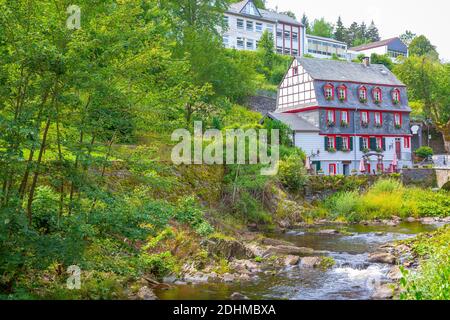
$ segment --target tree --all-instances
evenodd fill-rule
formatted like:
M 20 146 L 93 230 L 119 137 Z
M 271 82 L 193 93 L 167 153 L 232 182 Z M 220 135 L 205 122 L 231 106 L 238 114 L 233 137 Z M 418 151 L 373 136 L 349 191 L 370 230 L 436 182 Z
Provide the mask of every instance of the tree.
M 371 56 L 371 63 L 376 64 L 382 64 L 386 66 L 389 70 L 392 70 L 394 66 L 394 65 L 391 59 L 388 55 L 380 55 L 373 53 Z
M 297 20 L 295 13 L 291 11 L 284 11 L 286 12 L 281 12 L 281 14 L 284 14 L 296 20 Z
M 428 56 L 432 58 L 437 60 L 439 57 L 439 55 L 437 51 L 435 46 L 431 44 L 431 42 L 423 35 L 422 35 L 413 39 L 410 44 L 409 49 L 409 54 L 412 56 Z
M 273 34 L 265 30 L 260 40 L 258 48 L 258 52 L 261 57 L 263 68 L 263 72 L 267 79 L 271 79 L 270 78 L 272 72 L 276 54 L 274 44 Z
M 353 22 L 348 29 L 347 36 L 347 43 L 349 47 L 355 46 L 355 42 L 358 37 L 359 27 L 358 23 L 357 22 Z
M 307 18 L 306 14 L 303 14 L 302 19 L 301 17 L 301 22 L 305 27 L 306 32 L 309 34 L 310 34 L 310 26 L 308 16 Z
M 334 38 L 339 41 L 346 42 L 347 40 L 347 31 L 342 21 L 340 15 L 337 21 L 334 34 Z
M 423 56 L 412 56 L 404 60 L 399 64 L 394 67 L 394 72 L 408 87 L 410 100 L 420 102 L 423 106 L 423 111 L 426 118 L 432 119 L 436 126 L 443 135 L 447 152 L 450 152 L 450 88 L 447 83 L 450 83 L 450 68 L 449 64 L 442 64 L 438 61 L 430 56 L 425 55 Z
M 332 38 L 333 36 L 333 26 L 332 24 L 327 22 L 324 18 L 320 18 L 322 19 L 316 19 L 312 25 L 310 34 L 312 35 L 324 37 L 328 38 Z
M 404 43 L 409 47 L 414 38 L 418 37 L 417 36 L 416 34 L 408 30 L 406 32 L 401 35 L 400 36 L 400 40 Z
M 381 40 L 378 29 L 375 24 L 373 20 L 372 20 L 370 25 L 367 31 L 366 37 L 371 41 L 369 42 L 376 42 Z

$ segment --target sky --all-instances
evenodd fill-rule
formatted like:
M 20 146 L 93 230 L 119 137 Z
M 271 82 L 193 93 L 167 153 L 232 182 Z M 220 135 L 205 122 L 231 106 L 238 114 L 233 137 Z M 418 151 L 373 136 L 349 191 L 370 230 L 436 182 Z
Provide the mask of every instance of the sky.
M 360 23 L 364 20 L 368 26 L 373 19 L 378 28 L 382 39 L 385 39 L 401 35 L 407 30 L 410 30 L 418 35 L 424 35 L 436 46 L 442 60 L 450 61 L 450 0 L 430 0 L 426 1 L 412 0 L 372 0 L 374 1 L 355 0 L 266 0 L 266 7 L 272 9 L 278 7 L 278 11 L 285 11 L 289 10 L 294 12 L 299 20 L 300 20 L 304 12 L 308 17 L 310 22 L 317 18 L 324 17 L 326 20 L 335 24 L 340 15 L 346 28 L 354 21 Z

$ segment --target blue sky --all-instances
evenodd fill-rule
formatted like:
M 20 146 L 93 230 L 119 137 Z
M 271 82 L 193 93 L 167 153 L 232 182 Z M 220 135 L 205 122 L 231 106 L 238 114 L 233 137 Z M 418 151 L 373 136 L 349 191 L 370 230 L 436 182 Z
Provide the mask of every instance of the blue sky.
M 299 20 L 305 12 L 310 20 L 323 17 L 329 21 L 335 23 L 339 15 L 347 27 L 354 21 L 360 22 L 365 21 L 368 25 L 373 19 L 380 31 L 380 36 L 384 39 L 400 35 L 406 30 L 410 30 L 418 35 L 422 34 L 428 37 L 432 43 L 436 46 L 441 58 L 450 62 L 450 20 L 449 16 L 450 12 L 450 0 L 430 0 L 426 1 L 410 0 L 378 0 L 372 1 L 350 0 L 343 0 L 339 1 L 333 0 L 266 0 L 267 7 L 273 9 L 277 7 L 279 11 L 292 10 L 297 16 Z

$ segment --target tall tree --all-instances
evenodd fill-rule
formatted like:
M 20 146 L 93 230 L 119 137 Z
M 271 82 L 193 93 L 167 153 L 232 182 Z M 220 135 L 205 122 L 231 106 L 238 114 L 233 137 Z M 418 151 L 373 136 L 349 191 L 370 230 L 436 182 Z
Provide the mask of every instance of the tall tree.
M 357 39 L 358 38 L 359 26 L 357 22 L 353 22 L 348 29 L 348 31 L 347 36 L 348 34 L 347 42 L 348 46 L 355 46 L 355 42 Z
M 401 35 L 400 36 L 400 40 L 406 44 L 409 47 L 414 38 L 418 37 L 417 36 L 416 34 L 408 30 L 406 32 Z
M 373 20 L 372 20 L 370 25 L 367 31 L 366 37 L 371 41 L 369 42 L 376 42 L 381 40 L 379 33 L 379 31 L 375 24 Z
M 410 55 L 415 56 L 428 56 L 434 59 L 438 59 L 439 55 L 437 51 L 435 46 L 431 44 L 431 42 L 423 35 L 417 37 L 412 40 L 409 47 L 409 51 Z
M 323 18 L 319 19 L 316 19 L 312 25 L 310 34 L 312 35 L 330 38 L 334 37 L 333 36 L 333 30 L 334 28 L 332 24 L 328 22 Z
M 310 29 L 310 25 L 308 17 L 307 18 L 306 14 L 303 14 L 302 19 L 301 17 L 301 22 L 305 27 L 306 32 L 309 34 L 311 30 Z
M 334 34 L 334 38 L 339 41 L 346 42 L 347 40 L 347 31 L 342 21 L 340 16 L 339 16 L 337 21 Z
M 394 66 L 394 73 L 408 86 L 410 99 L 414 101 L 418 101 L 422 103 L 425 117 L 432 119 L 444 137 L 447 152 L 450 152 L 450 88 L 448 84 L 450 83 L 450 68 L 448 64 L 443 64 L 427 55 L 421 56 L 412 56 L 406 59 L 400 64 Z
M 263 66 L 263 71 L 266 76 L 266 79 L 269 79 L 272 71 L 275 58 L 276 54 L 275 50 L 273 34 L 266 30 L 263 34 L 260 40 L 258 48 L 258 52 L 261 57 L 262 62 Z

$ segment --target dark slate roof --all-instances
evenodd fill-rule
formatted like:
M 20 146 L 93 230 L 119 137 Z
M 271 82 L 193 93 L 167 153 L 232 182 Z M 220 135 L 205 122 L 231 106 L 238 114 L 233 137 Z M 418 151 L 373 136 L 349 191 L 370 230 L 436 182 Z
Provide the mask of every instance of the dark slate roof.
M 258 10 L 261 14 L 261 18 L 274 22 L 283 22 L 298 25 L 302 25 L 300 22 L 292 18 L 285 14 L 274 12 L 276 11 L 260 9 L 258 7 Z M 250 0 L 246 0 L 231 4 L 230 5 L 228 9 L 228 12 L 237 14 L 241 14 L 241 12 L 249 1 Z
M 268 113 L 267 116 L 272 119 L 280 121 L 289 126 L 293 131 L 314 132 L 320 132 L 319 128 L 316 127 L 307 121 L 301 118 L 298 114 L 290 113 Z
M 357 63 L 325 59 L 303 58 L 297 58 L 298 61 L 305 69 L 314 80 L 349 82 L 354 82 L 368 84 L 386 85 L 401 86 L 405 86 L 390 70 L 383 65 L 379 64 L 372 64 L 367 67 L 361 63 Z
M 260 12 L 264 18 L 273 20 L 279 22 L 283 22 L 296 25 L 302 26 L 301 22 L 300 22 L 293 18 L 285 14 L 284 14 L 269 10 L 259 9 Z
M 387 45 L 392 42 L 396 40 L 401 40 L 397 37 L 395 37 L 393 38 L 387 39 L 379 41 L 366 44 L 350 48 L 350 50 L 357 51 L 361 51 L 365 50 L 379 47 Z

